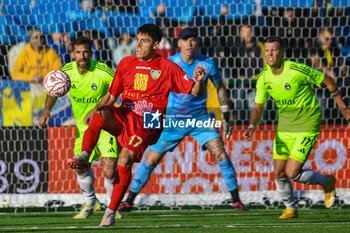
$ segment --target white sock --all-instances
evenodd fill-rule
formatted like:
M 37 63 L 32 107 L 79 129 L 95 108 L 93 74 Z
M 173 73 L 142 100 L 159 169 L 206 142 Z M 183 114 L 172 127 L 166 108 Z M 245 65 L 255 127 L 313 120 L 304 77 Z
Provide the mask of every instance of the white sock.
M 93 172 L 91 168 L 90 168 L 88 172 L 84 173 L 77 173 L 78 178 L 78 182 L 82 191 L 83 197 L 84 195 L 85 203 L 88 205 L 93 205 L 96 200 L 95 190 L 94 185 L 94 181 L 95 181 Z
M 311 184 L 311 185 L 315 184 L 319 184 L 323 186 L 327 185 L 328 183 L 328 178 L 325 176 L 310 169 L 303 169 L 293 181 L 306 184 L 308 185 Z
M 113 190 L 113 188 L 114 178 L 110 179 L 109 179 L 105 177 L 104 178 L 104 186 L 106 190 L 108 198 L 108 201 L 107 206 L 109 205 L 111 198 Z
M 295 209 L 296 209 L 296 207 L 293 195 L 293 188 L 289 178 L 287 176 L 286 178 L 280 179 L 275 179 L 275 180 L 277 191 L 280 197 L 284 203 L 287 208 L 292 210 Z

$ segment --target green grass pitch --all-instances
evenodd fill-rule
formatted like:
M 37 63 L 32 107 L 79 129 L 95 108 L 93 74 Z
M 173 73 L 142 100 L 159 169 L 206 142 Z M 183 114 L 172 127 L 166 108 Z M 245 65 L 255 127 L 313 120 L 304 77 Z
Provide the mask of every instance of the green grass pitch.
M 327 233 L 332 232 L 337 233 L 346 232 L 350 232 L 350 208 L 343 208 L 341 209 L 299 209 L 299 219 L 278 220 L 278 218 L 282 211 L 281 209 L 253 209 L 243 212 L 238 212 L 231 209 L 213 210 L 179 210 L 135 211 L 127 213 L 123 213 L 123 219 L 117 219 L 115 227 L 111 228 L 99 228 L 98 225 L 102 217 L 103 211 L 97 213 L 86 219 L 73 219 L 74 212 L 61 212 L 23 213 L 4 213 L 0 214 L 0 232 L 36 232 L 55 233 L 62 232 L 66 233 L 71 232 L 81 232 L 85 233 L 96 232 L 114 232 L 139 233 L 143 232 L 152 233 L 215 233 L 238 232 L 261 233 L 265 232 L 270 233 L 284 233 L 282 232 L 303 233 Z

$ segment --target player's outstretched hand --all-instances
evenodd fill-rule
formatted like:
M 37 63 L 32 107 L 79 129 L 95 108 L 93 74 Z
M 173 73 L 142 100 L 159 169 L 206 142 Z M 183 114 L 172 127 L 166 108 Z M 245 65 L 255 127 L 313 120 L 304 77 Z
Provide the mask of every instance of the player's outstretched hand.
M 44 111 L 39 117 L 38 120 L 38 126 L 39 128 L 46 127 L 49 123 L 51 117 L 49 112 Z
M 223 123 L 224 135 L 226 140 L 230 138 L 229 137 L 232 135 L 232 127 L 230 123 L 228 121 L 224 120 Z
M 204 68 L 200 66 L 197 66 L 195 70 L 194 71 L 194 76 L 197 81 L 200 81 L 204 79 L 206 73 Z
M 84 121 L 85 124 L 88 125 L 89 125 L 90 122 L 94 113 L 93 111 L 91 112 L 85 116 Z
M 341 112 L 345 120 L 348 120 L 346 121 L 350 122 L 350 109 L 345 109 L 341 110 Z
M 84 172 L 88 171 L 91 165 L 85 158 L 81 158 L 81 156 L 79 156 L 73 159 L 68 159 L 66 162 L 69 168 L 79 170 L 80 172 Z
M 252 137 L 255 131 L 255 129 L 253 128 L 249 128 L 244 132 L 243 136 L 245 140 L 251 141 L 253 139 Z

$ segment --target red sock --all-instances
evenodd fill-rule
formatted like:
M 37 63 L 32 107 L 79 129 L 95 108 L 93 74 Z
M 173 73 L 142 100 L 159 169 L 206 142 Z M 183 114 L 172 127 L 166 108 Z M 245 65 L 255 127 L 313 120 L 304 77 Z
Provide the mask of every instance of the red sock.
M 131 167 L 126 167 L 118 165 L 117 164 L 117 168 L 118 172 L 115 178 L 114 183 L 113 190 L 110 203 L 108 207 L 111 210 L 116 211 L 120 204 L 124 196 L 131 181 L 132 174 L 131 173 Z
M 89 125 L 88 129 L 85 132 L 83 138 L 82 147 L 82 151 L 86 151 L 90 154 L 91 154 L 96 145 L 99 138 L 100 132 L 103 129 L 105 122 L 101 115 L 98 113 L 94 113 Z

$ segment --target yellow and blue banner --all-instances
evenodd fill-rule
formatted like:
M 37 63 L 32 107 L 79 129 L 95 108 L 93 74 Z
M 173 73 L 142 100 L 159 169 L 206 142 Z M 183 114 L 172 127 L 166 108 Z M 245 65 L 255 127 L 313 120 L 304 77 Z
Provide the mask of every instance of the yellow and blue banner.
M 37 121 L 43 110 L 44 109 L 46 94 L 41 84 L 22 81 L 4 80 L 0 80 L 0 125 L 5 127 L 12 126 L 33 126 L 37 125 Z M 68 94 L 66 96 L 59 98 L 51 112 L 52 117 L 49 124 L 51 126 L 72 125 L 74 123 L 70 100 Z

